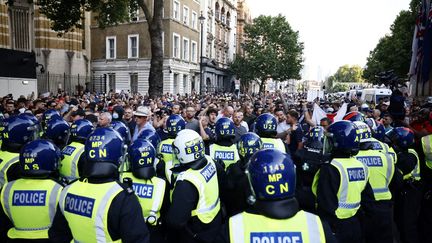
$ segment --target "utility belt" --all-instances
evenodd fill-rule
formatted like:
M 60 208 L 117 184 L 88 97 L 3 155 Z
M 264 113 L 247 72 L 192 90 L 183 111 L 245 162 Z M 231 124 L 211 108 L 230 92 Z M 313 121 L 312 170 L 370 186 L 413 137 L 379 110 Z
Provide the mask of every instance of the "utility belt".
M 416 180 L 412 177 L 409 178 L 404 180 L 404 186 L 405 186 L 416 189 L 420 189 L 422 185 L 422 182 L 420 180 Z

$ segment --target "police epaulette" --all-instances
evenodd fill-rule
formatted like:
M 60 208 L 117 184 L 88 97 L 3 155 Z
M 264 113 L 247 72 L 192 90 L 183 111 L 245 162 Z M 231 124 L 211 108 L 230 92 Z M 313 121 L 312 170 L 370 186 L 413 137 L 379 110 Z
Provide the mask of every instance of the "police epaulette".
M 124 178 L 122 183 L 119 183 L 122 187 L 124 190 L 125 191 L 129 194 L 134 194 L 134 191 L 132 187 L 132 179 L 130 178 Z

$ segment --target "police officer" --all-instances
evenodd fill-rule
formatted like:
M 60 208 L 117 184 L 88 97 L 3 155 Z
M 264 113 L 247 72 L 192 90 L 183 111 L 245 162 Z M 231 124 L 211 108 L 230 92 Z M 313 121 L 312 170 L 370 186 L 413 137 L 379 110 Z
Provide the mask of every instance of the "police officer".
M 158 147 L 161 141 L 159 134 L 155 131 L 151 129 L 145 129 L 141 131 L 137 138 L 138 138 L 142 139 L 147 140 L 156 148 Z
M 62 149 L 63 158 L 61 164 L 60 171 L 60 175 L 65 178 L 70 182 L 79 178 L 82 173 L 83 167 L 85 162 L 84 149 L 84 144 L 86 140 L 89 135 L 94 129 L 93 125 L 90 121 L 83 119 L 79 119 L 72 123 L 70 130 L 70 141 L 72 142 Z
M 218 161 L 222 161 L 226 169 L 230 165 L 238 161 L 239 157 L 236 144 L 234 143 L 235 133 L 235 127 L 233 122 L 229 118 L 223 117 L 218 119 L 215 126 L 215 132 L 216 138 L 215 143 L 209 146 L 209 155 L 213 160 Z
M 121 135 L 126 145 L 129 145 L 131 142 L 131 134 L 128 126 L 125 125 L 122 121 L 116 120 L 114 122 L 114 119 L 111 123 L 111 127 Z
M 142 208 L 143 216 L 146 222 L 150 232 L 150 241 L 156 243 L 163 242 L 165 241 L 164 237 L 166 234 L 162 227 L 162 216 L 166 211 L 169 194 L 167 189 L 165 180 L 157 177 L 156 176 L 154 165 L 156 158 L 156 151 L 152 144 L 146 140 L 140 139 L 136 139 L 129 148 L 128 153 L 130 168 L 129 171 L 122 173 L 121 177 L 125 183 L 130 177 L 133 189 L 138 198 Z
M 257 117 L 255 124 L 255 131 L 260 137 L 263 143 L 263 148 L 275 148 L 282 152 L 286 153 L 288 151 L 287 146 L 281 139 L 277 138 L 276 139 L 277 131 L 277 121 L 275 117 L 271 114 L 267 113 L 264 113 Z
M 67 145 L 69 139 L 70 131 L 70 127 L 68 123 L 62 118 L 58 116 L 54 116 L 49 120 L 47 121 L 45 133 L 44 134 L 44 138 L 48 139 L 53 142 L 56 146 L 62 149 Z
M 214 163 L 210 157 L 205 156 L 204 142 L 198 133 L 190 129 L 186 129 L 179 132 L 173 143 L 173 150 L 181 165 L 172 169 L 179 172 L 174 188 L 172 196 L 172 203 L 167 215 L 167 223 L 170 228 L 170 235 L 175 237 L 174 241 L 183 243 L 196 242 L 213 242 L 215 237 L 220 229 L 222 218 L 220 210 L 219 188 L 218 181 L 218 172 L 224 169 L 218 169 L 216 163 Z
M 230 217 L 228 225 L 228 233 L 225 234 L 224 241 L 233 243 L 256 242 L 334 242 L 335 240 L 328 225 L 324 224 L 318 216 L 301 210 L 295 197 L 296 177 L 295 167 L 290 156 L 275 149 L 265 149 L 255 153 L 251 158 L 247 170 L 248 178 L 253 195 L 256 200 L 252 207 L 248 208 L 246 211 Z
M 167 139 L 161 141 L 158 147 L 157 153 L 160 159 L 157 164 L 156 167 L 157 174 L 163 178 L 165 178 L 170 185 L 173 186 L 175 180 L 175 176 L 172 173 L 171 169 L 174 167 L 180 165 L 174 154 L 172 148 L 172 144 L 178 132 L 185 129 L 186 124 L 183 118 L 180 115 L 174 114 L 168 117 L 166 121 Z
M 328 143 L 326 147 L 331 147 L 331 162 L 327 164 L 323 164 L 315 176 L 312 187 L 312 191 L 316 197 L 318 215 L 329 223 L 339 242 L 343 243 L 348 242 L 352 243 L 357 242 L 361 242 L 361 229 L 357 214 L 360 207 L 366 201 L 371 201 L 374 199 L 372 190 L 368 182 L 369 176 L 368 168 L 364 164 L 352 157 L 359 151 L 359 137 L 357 134 L 357 126 L 349 121 L 338 121 L 328 126 L 326 137 Z
M 420 209 L 421 201 L 420 166 L 419 158 L 417 152 L 411 148 L 414 143 L 414 134 L 412 130 L 404 127 L 396 127 L 386 134 L 392 143 L 397 155 L 396 167 L 400 170 L 403 175 L 403 185 L 398 194 L 394 195 L 395 199 L 394 211 L 395 213 L 395 221 L 398 227 L 401 242 L 419 242 L 418 225 L 418 220 Z
M 419 153 L 420 161 L 424 161 L 424 163 L 421 163 L 421 177 L 423 188 L 423 197 L 420 215 L 420 226 L 422 233 L 421 237 L 424 243 L 429 239 L 430 235 L 430 231 L 429 231 L 432 226 L 432 135 L 430 134 L 421 138 L 421 144 L 418 144 L 422 147 L 418 151 L 422 151 L 423 154 Z
M 5 184 L 0 197 L 2 206 L 4 211 L 0 211 L 0 220 L 2 224 L 7 221 L 12 226 L 7 233 L 7 238 L 17 241 L 24 241 L 29 242 L 33 241 L 40 242 L 50 242 L 48 239 L 48 230 L 52 224 L 61 190 L 63 188 L 61 184 L 57 182 L 58 176 L 58 170 L 61 152 L 54 144 L 47 140 L 36 140 L 26 144 L 21 151 L 19 158 L 19 162 L 22 178 L 9 182 Z M 0 235 L 0 238 L 5 239 L 6 235 Z
M 362 220 L 364 232 L 364 235 L 366 242 L 384 242 L 393 243 L 393 234 L 392 230 L 393 222 L 393 208 L 392 195 L 390 187 L 395 171 L 395 167 L 391 155 L 382 150 L 377 150 L 377 145 L 382 146 L 378 140 L 372 138 L 372 134 L 369 127 L 365 122 L 357 121 L 353 123 L 357 126 L 360 137 L 360 152 L 354 157 L 368 167 L 369 173 L 369 182 L 372 188 L 374 195 L 374 201 L 364 202 L 369 204 L 370 211 L 366 211 Z
M 322 126 L 317 126 L 312 128 L 305 136 L 305 140 L 303 148 L 299 150 L 297 150 L 296 155 L 299 159 L 296 168 L 298 174 L 297 179 L 297 188 L 296 197 L 300 204 L 301 208 L 306 210 L 309 212 L 316 212 L 315 203 L 315 197 L 312 192 L 312 183 L 316 173 L 322 165 L 322 164 L 330 162 L 330 155 L 324 150 L 325 138 L 325 130 Z
M 54 218 L 53 224 L 49 231 L 49 237 L 54 242 L 69 242 L 73 239 L 79 242 L 111 242 L 120 240 L 124 242 L 149 242 L 149 234 L 142 215 L 142 210 L 138 200 L 132 189 L 118 182 L 119 174 L 119 167 L 125 155 L 125 145 L 119 133 L 110 128 L 98 128 L 90 134 L 85 144 L 85 150 L 86 162 L 83 169 L 83 174 L 80 179 L 65 187 L 60 196 L 58 209 Z
M 355 122 L 353 121 L 360 121 L 365 122 L 365 117 L 361 112 L 355 111 L 350 111 L 352 112 L 348 112 L 343 118 L 343 120 Z
M 50 118 L 61 118 L 60 114 L 54 109 L 47 109 L 42 115 L 41 121 L 42 125 L 42 129 L 40 135 L 42 138 L 43 132 L 44 134 L 47 128 L 48 121 L 52 119 Z
M 6 182 L 14 180 L 19 178 L 20 172 L 19 166 L 17 162 L 19 161 L 19 153 L 22 146 L 28 142 L 33 140 L 37 138 L 39 134 L 38 125 L 31 119 L 27 117 L 23 116 L 13 116 L 4 120 L 4 129 L 2 133 L 2 145 L 0 153 L 0 190 Z
M 226 171 L 227 187 L 228 194 L 226 199 L 229 200 L 226 204 L 227 212 L 228 215 L 231 216 L 243 211 L 250 206 L 248 202 L 248 198 L 251 194 L 250 195 L 249 184 L 245 171 L 248 165 L 250 157 L 256 152 L 263 148 L 262 142 L 260 138 L 257 134 L 250 132 L 242 135 L 237 143 L 237 148 L 239 152 L 240 158 L 236 163 L 229 165 Z

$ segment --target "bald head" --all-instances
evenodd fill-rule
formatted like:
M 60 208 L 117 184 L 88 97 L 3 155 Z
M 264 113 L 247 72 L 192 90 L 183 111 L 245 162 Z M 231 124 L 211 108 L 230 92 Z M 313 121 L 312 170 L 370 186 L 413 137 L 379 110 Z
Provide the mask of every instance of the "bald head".
M 226 106 L 224 110 L 224 116 L 230 118 L 231 118 L 234 112 L 234 110 L 232 106 Z

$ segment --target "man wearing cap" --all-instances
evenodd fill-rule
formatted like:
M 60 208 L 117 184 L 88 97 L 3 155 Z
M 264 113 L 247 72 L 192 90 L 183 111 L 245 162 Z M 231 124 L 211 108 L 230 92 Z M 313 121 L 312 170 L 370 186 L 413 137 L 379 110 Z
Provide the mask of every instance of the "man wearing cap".
M 149 118 L 151 114 L 151 112 L 149 108 L 144 106 L 139 106 L 135 112 L 134 113 L 136 123 L 136 127 L 135 127 L 132 139 L 132 141 L 135 141 L 138 137 L 139 134 L 144 130 L 148 129 L 152 130 L 156 132 L 154 127 L 149 123 Z

